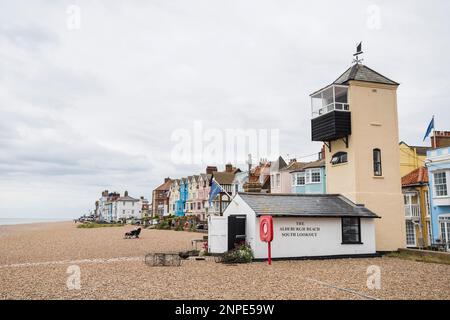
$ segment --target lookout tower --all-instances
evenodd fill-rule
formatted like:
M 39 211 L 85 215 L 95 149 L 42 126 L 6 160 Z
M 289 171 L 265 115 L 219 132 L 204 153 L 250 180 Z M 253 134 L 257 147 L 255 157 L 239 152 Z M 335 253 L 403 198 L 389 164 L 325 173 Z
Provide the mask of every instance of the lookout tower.
M 382 218 L 376 221 L 376 233 L 377 251 L 392 251 L 405 246 L 405 224 L 399 165 L 397 98 L 398 83 L 363 65 L 359 55 L 363 53 L 359 44 L 352 66 L 348 69 L 331 84 L 311 94 L 312 119 L 311 124 L 313 141 L 320 141 L 324 143 L 327 175 L 327 192 L 341 194 L 358 204 L 363 204 Z

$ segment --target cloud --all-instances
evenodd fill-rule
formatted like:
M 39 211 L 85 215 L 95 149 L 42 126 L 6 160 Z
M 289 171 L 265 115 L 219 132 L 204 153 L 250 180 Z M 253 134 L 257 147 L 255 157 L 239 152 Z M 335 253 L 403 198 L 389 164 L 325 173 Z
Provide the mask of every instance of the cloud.
M 356 42 L 363 41 L 366 65 L 401 83 L 398 98 L 401 140 L 420 145 L 423 132 L 433 112 L 439 129 L 446 129 L 446 119 L 450 118 L 448 89 L 450 78 L 450 67 L 445 61 L 450 42 L 447 35 L 450 23 L 445 15 L 450 6 L 447 1 L 435 1 L 432 6 L 419 1 L 321 1 L 307 3 L 299 1 L 167 1 L 102 2 L 76 1 L 81 10 L 81 29 L 67 30 L 67 8 L 74 1 L 4 1 L 0 5 L 0 170 L 0 215 L 77 215 L 88 210 L 99 193 L 104 188 L 150 197 L 151 190 L 160 184 L 166 176 L 179 177 L 205 171 L 204 165 L 176 165 L 169 159 L 173 143 L 170 138 L 173 131 L 181 128 L 192 130 L 194 121 L 201 120 L 206 129 L 280 129 L 280 153 L 295 156 L 309 155 L 318 151 L 320 144 L 310 142 L 310 93 L 328 84 L 349 67 Z M 372 5 L 379 6 L 380 28 L 367 28 L 368 8 Z M 35 205 L 25 205 L 22 200 L 24 196 Z

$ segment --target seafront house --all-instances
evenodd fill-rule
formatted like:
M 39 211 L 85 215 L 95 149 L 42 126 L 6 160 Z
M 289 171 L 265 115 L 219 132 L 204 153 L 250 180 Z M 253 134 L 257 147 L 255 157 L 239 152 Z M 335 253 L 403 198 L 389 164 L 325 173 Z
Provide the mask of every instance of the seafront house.
M 260 192 L 265 193 L 270 193 L 271 191 L 271 185 L 270 172 L 271 162 L 267 161 L 267 159 L 261 159 L 261 160 L 257 166 L 251 170 L 248 183 L 249 182 L 250 184 L 259 183 L 260 185 Z
M 326 191 L 330 194 L 341 194 L 354 203 L 364 205 L 380 218 L 375 219 L 376 251 L 395 251 L 406 246 L 405 219 L 400 170 L 400 159 L 398 141 L 397 89 L 399 84 L 364 65 L 356 58 L 353 65 L 329 85 L 311 94 L 311 115 L 312 141 L 319 141 L 325 143 Z
M 425 166 L 426 154 L 427 156 L 427 151 L 431 149 L 431 147 L 419 146 L 410 146 L 404 142 L 402 140 L 399 144 L 400 156 L 400 172 L 402 177 L 421 167 Z
M 325 161 L 323 160 L 319 160 L 307 163 L 299 163 L 296 170 L 290 171 L 291 193 L 300 194 L 322 194 L 326 193 L 326 178 Z
M 169 190 L 169 215 L 173 215 L 172 216 L 176 215 L 176 204 L 177 202 L 180 198 L 180 181 L 179 179 L 175 179 L 173 180 Z
M 176 208 L 175 215 L 178 216 L 185 216 L 186 207 L 186 203 L 188 196 L 188 185 L 187 178 L 182 178 L 180 179 L 179 190 L 179 200 L 176 201 Z
M 249 171 L 243 171 L 235 174 L 232 185 L 232 194 L 233 196 L 237 194 L 239 192 L 243 192 L 244 190 L 244 184 L 248 182 L 249 180 Z
M 199 176 L 195 175 L 194 176 L 190 176 L 187 178 L 188 184 L 188 195 L 186 203 L 186 210 L 185 215 L 188 216 L 192 216 L 196 210 L 198 191 L 198 177 Z
M 450 146 L 432 150 L 427 152 L 426 164 L 428 171 L 430 190 L 429 194 L 430 198 L 431 217 L 432 227 L 432 240 L 433 244 L 442 245 L 448 251 L 450 251 Z
M 108 192 L 108 190 L 104 190 L 106 191 L 103 191 L 99 200 L 98 201 L 98 210 L 99 220 L 103 222 L 110 222 L 114 221 L 113 216 L 113 205 L 116 200 L 120 197 L 120 194 L 116 192 Z
M 212 201 L 212 205 L 209 209 L 209 214 L 218 215 L 222 215 L 224 211 L 228 205 L 231 201 L 233 185 L 235 174 L 240 172 L 240 169 L 235 168 L 230 164 L 225 165 L 225 171 L 221 172 L 213 172 L 211 179 L 214 179 L 221 186 L 224 191 L 220 192 Z
M 126 222 L 129 220 L 138 220 L 142 218 L 142 198 L 134 198 L 129 196 L 128 191 L 125 191 L 124 196 L 117 198 L 114 203 L 113 210 L 113 220 L 116 221 Z
M 428 178 L 428 172 L 426 168 L 422 166 L 402 177 L 402 191 L 404 199 L 405 224 L 406 228 L 406 243 L 407 247 L 416 247 L 423 248 L 431 246 L 431 225 L 429 203 Z
M 208 214 L 208 210 L 207 205 L 209 197 L 210 189 L 210 184 L 211 174 L 203 173 L 199 175 L 198 182 L 198 189 L 197 193 L 196 206 L 194 209 L 194 214 L 198 217 L 200 221 L 205 221 Z
M 160 186 L 153 190 L 152 195 L 152 213 L 153 217 L 158 217 L 167 216 L 169 213 L 169 193 L 172 182 L 171 178 L 165 178 L 164 183 L 160 185 Z
M 282 171 L 287 165 L 284 159 L 280 156 L 277 160 L 272 162 L 269 169 L 270 175 L 270 187 L 271 193 L 277 194 L 284 193 L 289 193 L 290 191 L 289 185 L 290 179 L 286 173 L 282 178 Z

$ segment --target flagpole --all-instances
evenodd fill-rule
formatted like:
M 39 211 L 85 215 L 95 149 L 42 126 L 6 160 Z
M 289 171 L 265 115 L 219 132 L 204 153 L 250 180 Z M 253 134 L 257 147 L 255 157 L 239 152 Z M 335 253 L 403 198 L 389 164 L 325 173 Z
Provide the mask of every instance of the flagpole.
M 436 134 L 435 116 L 433 114 L 433 128 L 434 144 L 434 148 L 437 149 Z

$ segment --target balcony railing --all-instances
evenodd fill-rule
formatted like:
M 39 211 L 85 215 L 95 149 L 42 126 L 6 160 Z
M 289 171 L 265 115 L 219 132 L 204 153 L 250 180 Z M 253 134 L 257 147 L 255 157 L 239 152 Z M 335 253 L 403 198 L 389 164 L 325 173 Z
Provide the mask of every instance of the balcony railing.
M 322 115 L 336 110 L 341 111 L 349 111 L 349 104 L 347 103 L 342 103 L 335 102 L 323 107 L 312 113 L 313 118 L 315 118 Z
M 406 205 L 405 206 L 405 217 L 410 218 L 415 218 L 419 219 L 420 217 L 420 208 L 419 204 L 408 204 Z

